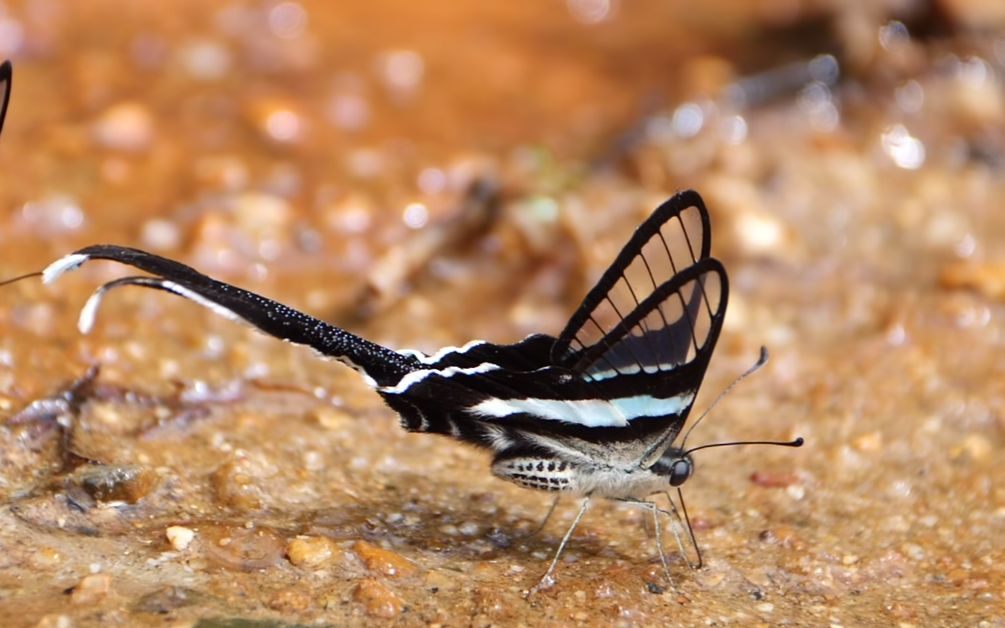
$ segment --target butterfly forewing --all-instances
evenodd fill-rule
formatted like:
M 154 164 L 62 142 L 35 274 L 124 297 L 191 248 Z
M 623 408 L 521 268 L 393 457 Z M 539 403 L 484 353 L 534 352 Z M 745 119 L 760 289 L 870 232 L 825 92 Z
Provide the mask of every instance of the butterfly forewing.
M 593 351 L 624 323 L 625 319 L 658 290 L 681 272 L 709 255 L 710 244 L 708 215 L 699 196 L 692 192 L 684 192 L 674 196 L 655 211 L 637 230 L 570 320 L 551 353 L 555 362 L 567 366 L 582 365 L 583 356 Z M 665 307 L 653 308 L 629 327 L 633 335 L 651 338 L 653 333 L 667 339 L 666 329 L 674 332 L 672 343 L 656 345 L 646 342 L 638 343 L 627 341 L 616 357 L 630 359 L 635 368 L 642 369 L 653 363 L 678 363 L 686 359 L 688 347 L 680 338 L 686 333 L 681 326 L 673 323 L 680 321 L 682 312 L 698 304 L 692 289 L 677 299 L 682 311 L 674 313 Z M 615 335 L 625 335 L 623 330 Z

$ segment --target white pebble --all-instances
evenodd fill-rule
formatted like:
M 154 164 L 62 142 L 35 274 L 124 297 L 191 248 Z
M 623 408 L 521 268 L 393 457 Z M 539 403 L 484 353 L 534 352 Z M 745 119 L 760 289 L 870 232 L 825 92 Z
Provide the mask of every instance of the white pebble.
M 800 501 L 805 498 L 806 490 L 804 486 L 797 484 L 793 484 L 786 487 L 786 492 L 788 496 L 795 500 Z
M 171 526 L 166 529 L 166 537 L 173 548 L 177 551 L 183 551 L 188 547 L 194 538 L 195 532 L 189 528 L 181 526 Z
M 479 533 L 479 527 L 476 523 L 472 522 L 464 522 L 459 528 L 460 532 L 464 535 L 469 536 L 473 536 Z

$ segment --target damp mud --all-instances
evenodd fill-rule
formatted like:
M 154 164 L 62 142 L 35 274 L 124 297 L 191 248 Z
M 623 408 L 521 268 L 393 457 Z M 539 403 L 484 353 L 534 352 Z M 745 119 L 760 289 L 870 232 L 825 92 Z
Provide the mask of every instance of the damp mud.
M 46 287 L 34 278 L 0 288 L 0 624 L 7 626 L 173 625 L 794 625 L 1005 626 L 1005 32 L 1000 1 L 938 1 L 905 12 L 905 3 L 582 1 L 518 4 L 248 2 L 131 4 L 97 0 L 85 3 L 11 3 L 0 15 L 0 50 L 15 62 L 13 97 L 0 145 L 0 279 L 35 271 L 75 248 L 102 241 L 145 248 L 289 304 L 388 346 L 429 351 L 479 338 L 508 343 L 536 331 L 556 334 L 638 223 L 679 188 L 699 190 L 711 211 L 713 251 L 730 273 L 728 316 L 695 408 L 698 414 L 768 346 L 772 360 L 719 403 L 688 442 L 806 438 L 806 446 L 722 448 L 699 452 L 683 493 L 705 565 L 692 570 L 664 533 L 673 583 L 664 578 L 648 510 L 598 500 L 575 531 L 552 585 L 527 599 L 579 507 L 567 498 L 537 535 L 552 498 L 493 478 L 486 453 L 439 436 L 409 434 L 353 370 L 253 332 L 165 293 L 136 289 L 109 294 L 89 336 L 75 329 L 80 308 L 98 284 L 130 273 L 114 263 L 94 262 Z

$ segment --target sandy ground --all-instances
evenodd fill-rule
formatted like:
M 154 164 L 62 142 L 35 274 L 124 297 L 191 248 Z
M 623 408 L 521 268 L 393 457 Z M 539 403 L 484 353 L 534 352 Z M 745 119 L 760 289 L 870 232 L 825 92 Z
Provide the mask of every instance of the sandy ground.
M 547 511 L 551 498 L 494 479 L 485 453 L 441 437 L 407 433 L 355 373 L 159 293 L 122 290 L 107 301 L 90 336 L 79 335 L 74 320 L 91 289 L 126 271 L 98 262 L 48 288 L 29 280 L 0 289 L 0 623 L 13 626 L 158 625 L 233 626 L 390 623 L 405 625 L 1005 625 L 1005 376 L 1005 21 L 997 2 L 943 2 L 902 14 L 893 4 L 771 3 L 584 2 L 470 7 L 378 1 L 332 5 L 290 2 L 225 4 L 15 3 L 0 13 L 0 48 L 15 61 L 15 90 L 0 150 L 0 277 L 30 272 L 80 245 L 110 241 L 148 248 L 313 313 L 387 345 L 432 350 L 478 337 L 510 342 L 536 330 L 555 334 L 637 223 L 677 188 L 699 189 L 713 214 L 713 250 L 731 273 L 730 311 L 696 407 L 702 409 L 768 345 L 772 361 L 723 400 L 691 438 L 696 442 L 805 437 L 803 449 L 753 447 L 702 451 L 684 494 L 706 565 L 692 571 L 668 539 L 673 584 L 664 579 L 647 513 L 631 505 L 597 502 L 577 530 L 551 587 L 525 600 L 577 509 L 567 498 L 542 533 L 528 537 Z

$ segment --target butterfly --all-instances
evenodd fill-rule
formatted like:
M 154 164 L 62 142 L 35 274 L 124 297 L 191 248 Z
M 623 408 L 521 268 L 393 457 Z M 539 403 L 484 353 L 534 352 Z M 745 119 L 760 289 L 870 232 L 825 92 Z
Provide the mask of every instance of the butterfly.
M 670 573 L 659 536 L 659 514 L 671 514 L 646 498 L 681 486 L 694 472 L 693 451 L 723 443 L 685 449 L 686 437 L 675 444 L 687 420 L 722 328 L 728 300 L 728 280 L 723 264 L 711 256 L 710 217 L 701 196 L 693 191 L 682 191 L 663 203 L 639 226 L 557 336 L 539 333 L 509 345 L 479 340 L 429 353 L 387 348 L 263 296 L 211 278 L 182 263 L 137 249 L 114 245 L 91 245 L 60 258 L 41 271 L 2 283 L 40 274 L 46 284 L 94 259 L 112 260 L 150 274 L 120 278 L 101 285 L 83 306 L 77 325 L 83 334 L 92 330 L 100 304 L 110 290 L 128 286 L 150 287 L 184 297 L 224 317 L 247 324 L 281 340 L 310 347 L 322 357 L 337 360 L 356 370 L 398 416 L 407 431 L 445 435 L 492 451 L 491 473 L 521 487 L 583 497 L 579 512 L 565 534 L 548 569 L 531 592 L 551 584 L 559 558 L 594 497 L 638 503 L 652 511 L 659 555 L 668 579 Z M 726 444 L 771 444 L 801 446 L 800 438 L 784 443 L 753 441 Z M 10 66 L 2 65 L 0 75 L 9 94 Z

